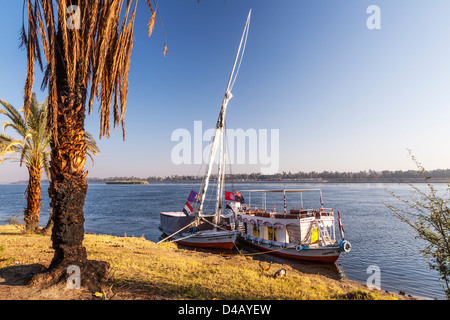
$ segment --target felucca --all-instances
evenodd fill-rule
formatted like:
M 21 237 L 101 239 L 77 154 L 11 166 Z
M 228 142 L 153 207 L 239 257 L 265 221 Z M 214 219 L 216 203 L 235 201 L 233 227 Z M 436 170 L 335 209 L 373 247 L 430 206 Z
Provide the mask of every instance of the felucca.
M 223 206 L 224 201 L 223 196 L 223 190 L 225 175 L 224 129 L 227 106 L 229 101 L 233 96 L 231 91 L 235 81 L 242 59 L 248 34 L 251 13 L 250 9 L 247 19 L 225 92 L 211 145 L 209 161 L 198 193 L 192 191 L 185 204 L 183 211 L 175 212 L 160 212 L 160 228 L 167 237 L 159 242 L 169 239 L 189 246 L 228 249 L 233 249 L 239 231 L 235 230 L 234 215 L 226 215 Z M 219 148 L 219 161 L 216 182 L 216 186 L 215 207 L 213 212 L 209 214 L 205 213 L 205 201 L 216 153 Z

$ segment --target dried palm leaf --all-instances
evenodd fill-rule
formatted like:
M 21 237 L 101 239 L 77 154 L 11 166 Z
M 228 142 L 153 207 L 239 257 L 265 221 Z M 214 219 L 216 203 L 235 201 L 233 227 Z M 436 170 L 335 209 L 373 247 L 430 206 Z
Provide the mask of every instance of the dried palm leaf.
M 58 139 L 58 122 L 64 120 L 58 118 L 58 104 L 68 103 L 67 99 L 82 93 L 88 98 L 89 112 L 91 114 L 94 98 L 100 99 L 100 137 L 109 135 L 110 114 L 113 113 L 113 121 L 115 130 L 120 124 L 125 138 L 124 115 L 126 110 L 128 87 L 128 79 L 133 40 L 137 1 L 129 0 L 51 0 L 24 0 L 24 7 L 27 11 L 28 24 L 27 31 L 24 24 L 21 32 L 22 44 L 26 48 L 28 65 L 24 99 L 25 113 L 28 114 L 27 106 L 31 96 L 34 78 L 34 65 L 36 60 L 45 72 L 41 88 L 48 87 L 49 127 L 52 131 L 55 145 L 66 143 Z M 148 29 L 149 37 L 153 32 L 157 13 L 161 21 L 157 5 L 151 5 L 150 0 L 146 0 L 151 13 Z M 74 28 L 67 20 L 79 17 L 81 23 Z M 42 67 L 41 47 L 42 45 L 47 65 Z M 164 55 L 168 54 L 167 43 L 164 42 Z M 61 90 L 71 91 L 61 94 Z

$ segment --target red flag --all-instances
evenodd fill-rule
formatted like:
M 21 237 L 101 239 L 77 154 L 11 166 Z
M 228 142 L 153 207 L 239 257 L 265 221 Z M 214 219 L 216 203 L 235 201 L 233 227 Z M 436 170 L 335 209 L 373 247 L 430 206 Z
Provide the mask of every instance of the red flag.
M 189 202 L 186 202 L 184 207 L 183 209 L 183 213 L 188 216 L 192 215 L 193 211 L 193 209 L 191 205 L 190 206 Z
M 236 201 L 235 198 L 235 197 L 234 193 L 225 191 L 225 200 L 230 201 Z

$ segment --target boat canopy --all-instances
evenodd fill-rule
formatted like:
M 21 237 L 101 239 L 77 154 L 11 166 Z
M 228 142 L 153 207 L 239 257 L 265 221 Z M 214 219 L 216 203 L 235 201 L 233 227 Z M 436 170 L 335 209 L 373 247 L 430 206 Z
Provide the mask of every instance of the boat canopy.
M 284 199 L 284 210 L 286 214 L 286 193 L 300 193 L 301 201 L 301 207 L 303 207 L 303 204 L 302 193 L 306 192 L 317 191 L 319 192 L 320 196 L 320 203 L 322 207 L 322 209 L 324 204 L 322 198 L 322 193 L 321 189 L 286 189 L 266 190 L 259 190 L 255 189 L 257 190 L 242 190 L 239 192 L 249 192 L 249 196 L 250 198 L 252 192 L 256 192 L 263 193 L 264 195 L 264 202 L 263 206 L 266 211 L 266 206 L 265 201 L 266 193 L 283 193 Z M 250 204 L 250 199 L 249 202 Z
M 297 193 L 304 192 L 317 191 L 321 191 L 321 189 L 285 189 L 281 190 L 242 190 L 239 192 L 253 192 L 270 193 Z

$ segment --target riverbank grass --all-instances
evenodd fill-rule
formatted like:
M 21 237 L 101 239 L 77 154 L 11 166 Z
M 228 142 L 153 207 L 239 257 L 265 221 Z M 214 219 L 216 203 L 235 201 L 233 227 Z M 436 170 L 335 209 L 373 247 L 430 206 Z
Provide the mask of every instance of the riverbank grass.
M 285 299 L 291 300 L 312 299 L 316 300 L 343 299 L 398 299 L 397 296 L 382 291 L 370 290 L 363 284 L 348 280 L 336 280 L 323 275 L 301 272 L 288 265 L 273 263 L 266 272 L 262 266 L 269 265 L 249 256 L 216 254 L 180 249 L 174 244 L 157 244 L 142 237 L 120 237 L 105 235 L 86 234 L 84 244 L 87 250 L 89 259 L 108 261 L 112 266 L 104 292 L 91 293 L 80 290 L 79 299 L 226 299 L 236 300 Z M 16 226 L 0 226 L 0 299 L 14 299 L 14 291 L 19 298 L 42 299 L 45 291 L 29 291 L 30 297 L 23 296 L 24 292 L 30 289 L 25 285 L 10 285 L 13 272 L 20 273 L 23 268 L 42 265 L 47 267 L 53 256 L 50 235 L 24 234 Z M 282 268 L 286 270 L 286 277 L 276 279 L 273 273 Z M 55 298 L 62 299 L 70 292 L 64 287 Z M 2 296 L 2 291 L 8 290 L 9 297 Z M 21 297 L 19 290 L 24 290 Z

